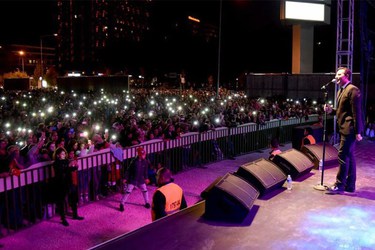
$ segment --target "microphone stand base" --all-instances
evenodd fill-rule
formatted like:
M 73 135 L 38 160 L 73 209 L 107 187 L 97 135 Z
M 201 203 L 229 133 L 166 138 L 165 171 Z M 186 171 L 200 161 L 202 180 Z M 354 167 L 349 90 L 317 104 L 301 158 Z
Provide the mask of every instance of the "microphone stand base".
M 326 191 L 328 188 L 328 186 L 320 184 L 318 184 L 314 186 L 314 189 L 317 190 L 322 191 Z

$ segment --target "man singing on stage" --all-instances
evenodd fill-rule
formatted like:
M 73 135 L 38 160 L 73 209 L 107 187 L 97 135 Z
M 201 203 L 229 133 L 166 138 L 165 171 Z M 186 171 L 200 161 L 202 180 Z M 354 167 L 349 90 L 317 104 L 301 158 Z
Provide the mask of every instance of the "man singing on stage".
M 361 105 L 360 90 L 350 82 L 351 72 L 348 68 L 340 67 L 336 73 L 335 79 L 340 88 L 337 95 L 337 108 L 333 109 L 330 105 L 325 105 L 324 110 L 328 113 L 333 112 L 337 117 L 337 121 L 340 137 L 340 142 L 338 154 L 339 168 L 336 178 L 336 181 L 334 185 L 328 188 L 329 193 L 339 193 L 344 191 L 349 192 L 355 192 L 356 176 L 356 162 L 354 156 L 355 142 L 363 140 L 361 134 L 363 129 Z

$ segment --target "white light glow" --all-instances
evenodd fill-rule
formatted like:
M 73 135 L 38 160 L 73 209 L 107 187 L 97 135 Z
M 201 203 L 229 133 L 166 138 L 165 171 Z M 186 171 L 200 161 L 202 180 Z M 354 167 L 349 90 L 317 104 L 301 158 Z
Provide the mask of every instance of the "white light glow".
M 78 77 L 82 75 L 80 73 L 72 72 L 67 74 L 69 75 L 68 76 Z
M 47 88 L 48 86 L 48 82 L 46 80 L 42 80 L 42 86 L 43 88 Z
M 324 4 L 320 4 L 310 3 L 301 2 L 285 1 L 285 18 L 288 19 L 306 20 L 311 21 L 324 21 L 325 13 L 325 8 Z

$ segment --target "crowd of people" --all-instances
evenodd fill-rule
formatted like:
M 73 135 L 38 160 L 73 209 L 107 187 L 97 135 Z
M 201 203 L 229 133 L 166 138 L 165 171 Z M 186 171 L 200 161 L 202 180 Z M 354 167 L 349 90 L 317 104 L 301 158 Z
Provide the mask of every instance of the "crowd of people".
M 24 158 L 23 165 L 29 166 L 39 161 L 52 159 L 52 154 L 57 147 L 62 146 L 69 151 L 78 146 L 75 150 L 81 151 L 100 137 L 106 142 L 117 141 L 124 147 L 133 146 L 152 139 L 175 139 L 179 134 L 193 131 L 202 132 L 224 126 L 229 127 L 252 122 L 262 124 L 267 120 L 278 119 L 287 119 L 291 117 L 302 117 L 322 112 L 322 106 L 311 100 L 303 100 L 299 101 L 276 98 L 248 98 L 244 92 L 233 92 L 222 88 L 219 93 L 212 91 L 204 91 L 161 89 L 155 90 L 135 89 L 130 91 L 124 91 L 120 93 L 107 93 L 103 91 L 84 93 L 78 93 L 73 91 L 66 93 L 56 90 L 15 91 L 3 94 L 0 101 L 1 109 L 0 118 L 2 126 L 0 133 L 0 138 L 7 142 L 6 148 L 12 145 L 18 145 L 21 149 L 21 154 Z M 40 142 L 41 135 L 46 135 L 44 143 Z
M 87 169 L 76 171 L 76 158 L 107 148 L 118 149 L 134 146 L 153 139 L 172 140 L 184 133 L 193 132 L 203 132 L 220 127 L 231 127 L 253 122 L 263 125 L 267 120 L 278 119 L 287 119 L 291 117 L 308 117 L 309 114 L 322 112 L 322 105 L 311 100 L 288 100 L 280 98 L 248 98 L 244 92 L 238 91 L 234 92 L 223 88 L 217 93 L 211 90 L 173 89 L 136 89 L 111 93 L 101 90 L 94 92 L 81 93 L 73 91 L 65 92 L 54 89 L 41 89 L 35 90 L 2 92 L 0 102 L 0 118 L 2 126 L 0 130 L 0 177 L 20 174 L 20 170 L 25 169 L 39 162 L 54 161 L 55 174 L 59 177 L 61 190 L 55 190 L 54 202 L 58 205 L 63 226 L 69 225 L 62 207 L 66 207 L 66 199 L 73 210 L 73 219 L 84 219 L 77 214 L 77 201 L 87 202 L 90 198 L 90 178 L 98 178 L 93 181 L 96 196 L 90 199 L 98 199 L 103 192 L 100 178 L 106 169 L 98 169 L 94 175 Z M 124 210 L 123 205 L 131 191 L 131 185 L 138 185 L 138 183 L 129 182 L 119 210 Z M 162 166 L 147 166 L 149 174 Z M 151 183 L 158 184 L 154 173 L 149 176 Z M 150 208 L 147 193 L 144 192 L 146 208 Z M 120 161 L 113 167 L 117 170 Z
M 263 124 L 267 121 L 275 119 L 288 119 L 292 117 L 307 118 L 311 114 L 322 114 L 323 104 L 309 99 L 299 100 L 285 99 L 280 97 L 250 98 L 242 91 L 231 91 L 223 88 L 217 93 L 211 90 L 169 89 L 157 88 L 159 89 L 134 89 L 111 93 L 100 90 L 93 92 L 80 93 L 75 91 L 65 92 L 54 89 L 41 89 L 37 90 L 2 92 L 0 102 L 0 118 L 2 126 L 0 130 L 0 156 L 1 162 L 0 177 L 19 174 L 19 169 L 25 169 L 36 163 L 46 161 L 55 161 L 55 174 L 60 174 L 61 187 L 66 187 L 60 193 L 57 203 L 60 208 L 66 206 L 64 201 L 68 200 L 73 212 L 73 219 L 84 219 L 77 214 L 77 201 L 89 201 L 89 180 L 77 184 L 77 179 L 88 180 L 92 177 L 88 170 L 76 171 L 75 160 L 79 157 L 108 148 L 124 149 L 154 139 L 170 140 L 178 138 L 181 134 L 191 132 L 203 132 L 220 127 L 232 127 L 248 123 Z M 131 178 L 120 204 L 120 211 L 124 210 L 123 206 L 133 186 L 151 183 L 158 184 L 154 174 L 147 176 L 147 183 L 136 183 Z M 65 213 L 60 211 L 62 224 L 68 226 Z M 146 208 L 150 208 L 147 192 L 143 191 Z M 147 166 L 149 173 L 161 168 L 161 166 Z M 95 187 L 96 194 L 100 194 L 100 187 Z M 143 152 L 138 152 L 138 156 L 142 158 Z M 66 180 L 68 173 L 71 178 Z M 144 175 L 141 180 L 146 181 Z

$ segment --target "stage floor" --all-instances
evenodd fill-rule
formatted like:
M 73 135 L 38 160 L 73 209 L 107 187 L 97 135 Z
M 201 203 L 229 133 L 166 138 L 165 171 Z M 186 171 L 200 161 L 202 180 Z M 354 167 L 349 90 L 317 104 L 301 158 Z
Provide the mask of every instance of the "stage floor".
M 357 161 L 357 190 L 355 194 L 328 195 L 313 188 L 322 181 L 320 172 L 314 169 L 309 173 L 294 181 L 293 189 L 289 191 L 282 187 L 265 196 L 255 200 L 247 218 L 240 223 L 207 220 L 202 216 L 204 212 L 204 202 L 200 202 L 200 193 L 204 190 L 218 177 L 237 170 L 238 166 L 268 156 L 268 150 L 261 153 L 254 153 L 238 157 L 234 160 L 228 160 L 208 165 L 206 169 L 200 168 L 192 168 L 175 175 L 175 182 L 181 185 L 185 192 L 189 208 L 173 216 L 151 223 L 150 210 L 144 208 L 142 195 L 138 189 L 133 191 L 123 213 L 118 211 L 119 195 L 79 207 L 79 213 L 86 217 L 84 221 L 69 221 L 70 227 L 62 227 L 57 216 L 48 221 L 44 221 L 29 228 L 0 239 L 0 244 L 7 249 L 86 249 L 90 248 L 103 249 L 296 249 L 375 249 L 375 155 L 375 141 L 364 140 L 358 144 L 355 153 Z M 329 185 L 334 182 L 337 171 L 337 165 L 325 169 L 323 183 Z M 156 187 L 149 187 L 150 199 Z M 282 150 L 289 149 L 292 145 L 288 144 Z

